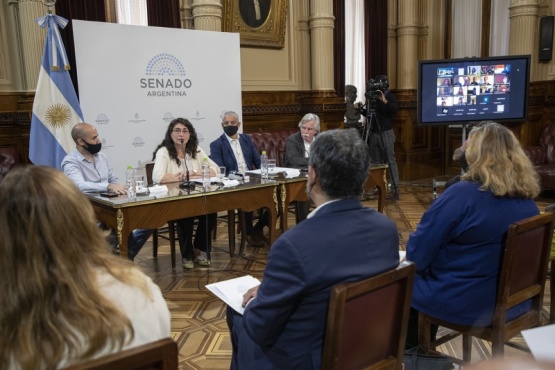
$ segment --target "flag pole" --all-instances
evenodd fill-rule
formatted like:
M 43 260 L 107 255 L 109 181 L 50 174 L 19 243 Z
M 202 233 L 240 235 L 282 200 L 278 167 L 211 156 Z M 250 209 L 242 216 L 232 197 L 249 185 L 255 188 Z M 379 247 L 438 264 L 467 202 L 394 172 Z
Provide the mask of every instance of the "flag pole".
M 48 14 L 52 14 L 52 7 L 56 4 L 56 0 L 42 0 L 42 2 L 48 9 Z

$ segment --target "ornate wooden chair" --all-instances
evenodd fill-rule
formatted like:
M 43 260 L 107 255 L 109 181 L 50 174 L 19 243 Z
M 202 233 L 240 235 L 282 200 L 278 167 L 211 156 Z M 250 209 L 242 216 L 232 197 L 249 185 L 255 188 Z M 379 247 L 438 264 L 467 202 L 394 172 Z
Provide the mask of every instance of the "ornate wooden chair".
M 463 338 L 463 362 L 470 362 L 471 356 L 472 336 L 492 342 L 492 356 L 503 356 L 505 344 L 524 350 L 528 350 L 524 347 L 508 341 L 523 330 L 541 325 L 541 314 L 546 276 L 555 215 L 548 212 L 510 224 L 500 269 L 499 284 L 493 320 L 491 326 L 481 327 L 455 324 L 420 313 L 419 320 L 419 344 L 420 352 L 427 353 L 444 343 L 462 334 Z M 533 303 L 530 310 L 522 315 L 509 321 L 506 320 L 506 313 L 508 309 L 529 300 Z M 431 323 L 454 330 L 431 343 Z
M 154 342 L 145 344 L 140 346 L 125 350 L 96 359 L 91 360 L 72 366 L 65 368 L 65 370 L 178 370 L 178 364 L 177 344 L 170 338 L 166 338 Z
M 358 282 L 352 282 L 336 285 L 331 291 L 323 354 L 322 369 L 340 369 L 344 370 L 355 369 L 401 369 L 403 361 L 403 355 L 407 330 L 410 305 L 415 269 L 413 262 L 402 262 L 397 268 Z

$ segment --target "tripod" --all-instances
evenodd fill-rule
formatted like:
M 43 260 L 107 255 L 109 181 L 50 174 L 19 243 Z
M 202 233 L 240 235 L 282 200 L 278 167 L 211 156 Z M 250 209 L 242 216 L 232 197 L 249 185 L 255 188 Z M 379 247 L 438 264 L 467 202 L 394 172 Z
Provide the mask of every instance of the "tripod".
M 375 113 L 375 108 L 370 105 L 366 113 L 366 125 L 364 126 L 362 139 L 367 143 L 369 150 L 371 150 L 373 140 L 373 136 L 376 135 L 377 141 L 382 162 L 386 161 L 385 162 L 388 166 L 389 171 L 392 185 L 394 194 L 393 192 L 394 199 L 398 200 L 399 196 L 397 184 L 394 177 L 392 168 L 387 151 L 385 144 L 382 128 Z M 375 158 L 370 158 L 373 160 Z

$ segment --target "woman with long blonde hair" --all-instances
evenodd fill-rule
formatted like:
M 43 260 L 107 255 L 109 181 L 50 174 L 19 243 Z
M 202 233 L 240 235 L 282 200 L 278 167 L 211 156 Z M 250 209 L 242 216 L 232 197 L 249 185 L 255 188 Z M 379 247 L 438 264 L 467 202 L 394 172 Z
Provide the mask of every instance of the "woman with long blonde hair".
M 104 233 L 97 227 L 94 211 L 88 200 L 64 174 L 52 168 L 36 166 L 22 166 L 11 171 L 0 183 L 0 287 L 3 297 L 0 307 L 0 363 L 10 369 L 55 369 L 166 337 L 170 335 L 170 314 L 159 288 L 150 279 L 124 259 L 112 255 Z
M 500 264 L 508 227 L 512 223 L 539 214 L 534 199 L 540 191 L 538 175 L 514 134 L 507 128 L 495 122 L 485 121 L 473 128 L 470 133 L 465 154 L 469 167 L 459 182 L 446 189 L 424 214 L 414 233 L 410 235 L 407 245 L 407 259 L 416 263 L 417 274 L 414 284 L 407 340 L 407 349 L 417 345 L 418 311 L 434 317 L 462 325 L 489 326 L 493 317 Z M 529 309 L 529 302 L 525 302 L 507 311 L 508 321 Z

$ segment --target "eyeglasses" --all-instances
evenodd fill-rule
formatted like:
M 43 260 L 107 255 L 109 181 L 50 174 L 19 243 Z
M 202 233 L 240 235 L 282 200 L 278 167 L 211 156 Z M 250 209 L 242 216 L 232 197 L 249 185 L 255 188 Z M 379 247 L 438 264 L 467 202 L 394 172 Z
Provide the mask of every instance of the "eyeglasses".
M 172 132 L 175 134 L 182 134 L 180 133 L 186 134 L 190 133 L 188 129 L 184 129 L 182 130 L 178 129 L 174 129 Z
M 302 130 L 311 131 L 315 131 L 315 128 L 302 126 L 299 128 Z
M 237 126 L 239 122 L 235 121 L 223 121 L 222 123 L 224 127 L 231 126 Z

